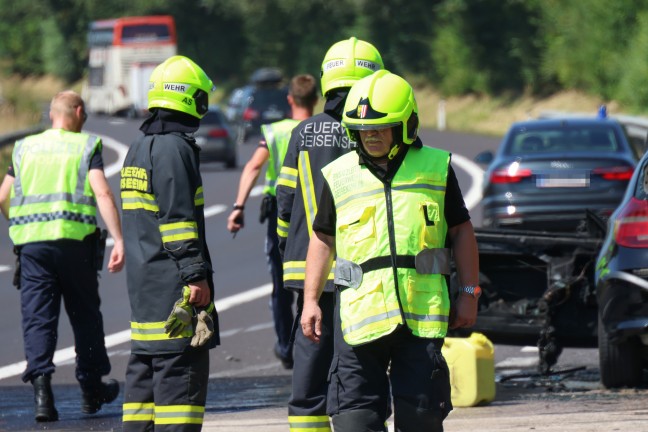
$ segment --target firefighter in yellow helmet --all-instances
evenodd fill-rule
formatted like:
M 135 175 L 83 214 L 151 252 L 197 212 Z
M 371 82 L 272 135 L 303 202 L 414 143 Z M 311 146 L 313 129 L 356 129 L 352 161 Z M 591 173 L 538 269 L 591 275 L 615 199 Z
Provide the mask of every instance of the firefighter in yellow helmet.
M 283 267 L 278 247 L 277 226 L 276 182 L 288 145 L 292 129 L 303 120 L 312 116 L 314 108 L 318 100 L 318 91 L 315 77 L 309 74 L 301 74 L 293 77 L 290 82 L 287 99 L 291 110 L 291 118 L 282 120 L 261 126 L 262 137 L 257 148 L 241 173 L 236 199 L 227 222 L 227 229 L 231 232 L 236 233 L 245 226 L 245 204 L 263 166 L 267 163 L 265 179 L 264 193 L 259 220 L 262 224 L 267 218 L 267 227 L 264 248 L 273 286 L 270 302 L 275 332 L 277 338 L 272 350 L 285 369 L 292 369 L 293 364 L 292 349 L 292 331 L 294 322 L 293 305 L 295 296 L 293 291 L 284 289 L 283 284 Z
M 471 327 L 476 319 L 479 292 L 477 246 L 472 225 L 450 162 L 452 156 L 446 151 L 423 146 L 417 136 L 418 110 L 411 86 L 399 76 L 383 70 L 357 82 L 351 89 L 345 103 L 343 122 L 351 137 L 359 142 L 358 152 L 347 153 L 322 169 L 326 183 L 320 199 L 308 252 L 301 324 L 304 335 L 315 343 L 321 339 L 323 316 L 317 302 L 335 258 L 334 280 L 337 290 L 335 349 L 335 361 L 331 369 L 328 410 L 336 432 L 383 431 L 393 403 L 396 429 L 403 432 L 443 430 L 442 422 L 451 409 L 449 370 L 440 351 L 447 328 Z M 452 250 L 462 291 L 451 314 L 447 277 L 450 273 L 450 251 Z
M 365 41 L 352 37 L 333 44 L 327 51 L 321 66 L 321 88 L 326 100 L 323 112 L 303 121 L 293 129 L 287 152 L 278 178 L 276 191 L 278 212 L 277 229 L 280 250 L 283 260 L 283 273 L 284 287 L 296 291 L 298 295 L 297 306 L 299 315 L 302 305 L 306 255 L 309 239 L 312 233 L 311 225 L 317 209 L 317 201 L 324 183 L 320 169 L 333 160 L 355 148 L 355 142 L 349 139 L 341 124 L 342 110 L 350 87 L 357 81 L 384 67 L 380 53 L 373 45 Z M 333 310 L 335 301 L 333 282 L 331 273 L 320 301 L 324 318 L 322 339 L 319 345 L 305 338 L 301 332 L 296 332 L 293 353 L 292 393 L 289 402 L 288 409 L 290 430 L 295 432 L 307 430 L 330 431 L 329 417 L 326 413 L 326 397 L 328 385 L 328 372 L 333 356 Z
M 211 261 L 205 238 L 203 184 L 199 169 L 199 148 L 191 134 L 197 130 L 201 119 L 208 112 L 208 96 L 213 84 L 201 68 L 187 57 L 173 56 L 155 68 L 151 76 L 148 97 L 148 108 L 151 114 L 139 128 L 144 134 L 134 142 L 127 153 L 121 172 L 121 195 L 127 268 L 127 281 L 131 310 L 131 353 L 126 373 L 123 412 L 123 430 L 127 432 L 140 431 L 201 431 L 204 416 L 209 370 L 209 350 L 219 343 L 217 314 L 213 304 L 214 292 Z

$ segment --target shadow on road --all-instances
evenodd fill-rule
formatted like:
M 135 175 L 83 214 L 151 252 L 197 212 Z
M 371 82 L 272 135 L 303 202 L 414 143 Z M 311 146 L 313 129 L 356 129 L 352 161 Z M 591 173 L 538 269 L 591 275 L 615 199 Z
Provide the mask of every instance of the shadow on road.
M 122 431 L 121 424 L 123 393 L 111 404 L 103 406 L 100 412 L 94 415 L 83 415 L 80 410 L 81 393 L 79 387 L 74 385 L 55 385 L 53 389 L 60 421 L 50 423 L 35 423 L 33 415 L 33 394 L 31 385 L 2 387 L 0 401 L 0 431 L 9 431 Z M 210 380 L 206 410 L 206 415 L 237 411 L 247 411 L 261 408 L 286 406 L 290 393 L 290 376 L 269 377 L 223 378 Z

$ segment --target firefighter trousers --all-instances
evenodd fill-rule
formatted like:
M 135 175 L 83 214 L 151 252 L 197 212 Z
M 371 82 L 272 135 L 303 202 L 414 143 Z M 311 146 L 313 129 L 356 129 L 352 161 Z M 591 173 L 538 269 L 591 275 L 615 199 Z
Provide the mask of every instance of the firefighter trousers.
M 340 325 L 336 325 L 334 339 L 335 353 L 332 361 L 327 410 L 332 419 L 335 432 L 386 431 L 385 422 L 391 416 L 393 402 L 395 430 L 399 432 L 415 432 L 423 430 L 431 432 L 443 432 L 442 422 L 452 409 L 450 395 L 450 380 L 448 367 L 441 353 L 443 339 L 428 339 L 414 336 L 406 326 L 400 326 L 394 332 L 366 344 L 351 346 L 344 341 Z M 339 323 L 339 308 L 335 309 L 335 320 Z
M 319 343 L 312 342 L 303 335 L 300 324 L 301 312 L 303 308 L 303 291 L 300 291 L 298 298 L 298 313 L 295 321 L 294 362 L 292 381 L 292 393 L 288 404 L 289 424 L 291 432 L 298 432 L 316 430 L 321 432 L 330 431 L 329 417 L 326 411 L 326 403 L 328 387 L 329 370 L 333 356 L 333 315 L 335 307 L 335 293 L 329 292 L 323 292 L 319 301 L 319 305 L 322 311 L 322 332 Z
M 277 213 L 276 198 L 272 197 L 268 197 L 268 199 L 274 200 L 274 205 L 269 206 L 267 216 L 267 230 L 265 244 L 265 252 L 268 266 L 271 276 L 273 289 L 270 303 L 277 340 L 276 349 L 277 353 L 286 364 L 292 364 L 293 362 L 291 333 L 294 321 L 293 306 L 295 296 L 293 291 L 284 288 L 283 279 L 283 267 L 278 245 L 277 224 Z
M 205 409 L 209 371 L 209 349 L 189 349 L 183 353 L 160 355 L 131 354 L 127 368 L 124 392 L 123 419 L 123 432 L 199 432 L 202 428 Z

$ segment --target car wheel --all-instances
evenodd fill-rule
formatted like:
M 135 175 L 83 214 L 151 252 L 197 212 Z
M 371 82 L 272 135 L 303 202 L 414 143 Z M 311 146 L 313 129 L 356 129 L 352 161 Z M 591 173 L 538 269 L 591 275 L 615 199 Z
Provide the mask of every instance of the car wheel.
M 227 160 L 225 164 L 226 168 L 236 168 L 237 164 L 237 160 L 236 156 L 234 156 Z
M 641 384 L 642 376 L 641 349 L 640 341 L 635 338 L 631 338 L 619 343 L 612 343 L 599 316 L 598 329 L 599 363 L 601 381 L 604 387 L 608 388 L 631 387 L 636 387 Z

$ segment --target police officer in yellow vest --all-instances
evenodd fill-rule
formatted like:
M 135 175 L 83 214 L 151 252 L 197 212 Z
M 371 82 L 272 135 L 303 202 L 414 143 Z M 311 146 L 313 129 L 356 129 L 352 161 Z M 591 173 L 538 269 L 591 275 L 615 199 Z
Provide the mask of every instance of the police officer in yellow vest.
M 304 302 L 301 324 L 304 335 L 316 342 L 320 337 L 322 316 L 317 302 L 336 254 L 335 280 L 338 296 L 336 311 L 335 353 L 330 373 L 328 408 L 336 432 L 367 431 L 386 431 L 385 422 L 391 414 L 392 397 L 396 431 L 443 431 L 442 422 L 451 409 L 449 371 L 440 350 L 448 327 L 470 327 L 476 321 L 478 288 L 478 253 L 473 229 L 447 152 L 422 145 L 417 136 L 418 110 L 411 86 L 400 77 L 383 69 L 359 81 L 351 88 L 345 104 L 343 122 L 352 138 L 360 143 L 358 150 L 340 157 L 322 169 L 326 182 L 320 201 L 307 256 Z M 451 267 L 452 250 L 462 291 L 451 311 L 447 280 Z
M 120 272 L 124 263 L 124 251 L 119 214 L 103 171 L 102 141 L 96 136 L 81 132 L 86 116 L 83 99 L 73 91 L 62 91 L 53 98 L 50 108 L 51 128 L 40 134 L 29 136 L 15 143 L 9 171 L 0 187 L 0 200 L 3 214 L 9 218 L 9 235 L 19 253 L 23 337 L 27 366 L 22 376 L 23 381 L 32 383 L 35 394 L 35 418 L 38 422 L 59 420 L 51 388 L 51 377 L 55 369 L 53 358 L 56 347 L 58 321 L 62 297 L 75 336 L 76 364 L 76 377 L 82 388 L 82 412 L 88 414 L 97 412 L 102 404 L 111 402 L 118 396 L 119 388 L 117 380 L 101 381 L 101 377 L 109 373 L 111 368 L 106 351 L 98 285 L 99 260 L 103 258 L 103 250 L 98 250 L 97 206 L 114 242 L 108 265 L 109 272 Z
M 318 100 L 316 79 L 310 74 L 300 74 L 291 79 L 287 98 L 291 109 L 291 118 L 268 124 L 262 125 L 263 138 L 255 152 L 245 166 L 241 175 L 236 200 L 228 218 L 227 227 L 229 231 L 235 233 L 244 227 L 244 208 L 250 193 L 264 165 L 268 162 L 265 176 L 264 197 L 262 202 L 260 219 L 262 223 L 267 220 L 267 228 L 265 244 L 265 251 L 273 285 L 271 305 L 277 341 L 274 347 L 274 353 L 285 368 L 290 369 L 293 365 L 291 336 L 294 319 L 292 308 L 295 293 L 284 288 L 282 262 L 278 247 L 277 220 L 276 182 L 285 156 L 292 130 L 299 122 L 312 116 L 314 107 Z

